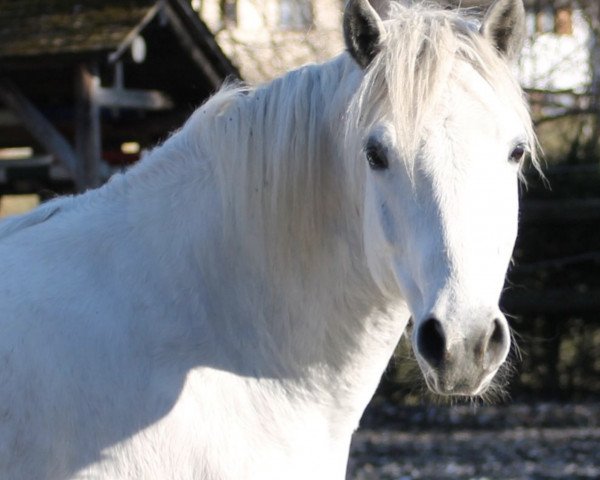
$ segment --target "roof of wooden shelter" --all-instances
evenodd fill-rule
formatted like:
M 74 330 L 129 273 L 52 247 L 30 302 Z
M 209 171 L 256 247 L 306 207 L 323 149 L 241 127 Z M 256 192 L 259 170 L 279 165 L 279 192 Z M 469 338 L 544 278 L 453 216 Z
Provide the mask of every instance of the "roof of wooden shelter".
M 75 144 L 77 79 L 82 66 L 90 66 L 98 83 L 95 93 L 101 108 L 102 151 L 105 161 L 122 142 L 136 139 L 143 147 L 153 145 L 182 123 L 188 115 L 229 77 L 239 78 L 239 72 L 219 47 L 213 35 L 185 0 L 0 0 L 0 84 L 7 96 L 13 89 L 31 104 L 68 143 Z M 31 129 L 25 127 L 0 103 L 0 148 L 32 143 Z M 140 40 L 144 47 L 143 58 L 135 60 L 132 51 L 135 42 Z
M 143 0 L 108 1 L 36 0 L 0 0 L 0 57 L 48 55 L 63 53 L 72 53 L 109 50 L 117 47 L 151 10 L 156 2 Z

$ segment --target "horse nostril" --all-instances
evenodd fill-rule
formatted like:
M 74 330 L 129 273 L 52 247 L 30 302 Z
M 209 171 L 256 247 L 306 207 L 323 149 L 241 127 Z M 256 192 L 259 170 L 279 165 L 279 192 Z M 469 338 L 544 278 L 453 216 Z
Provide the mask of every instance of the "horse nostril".
M 509 342 L 508 329 L 507 325 L 499 319 L 495 319 L 493 322 L 493 326 L 489 335 L 484 353 L 485 363 L 486 367 L 491 368 L 496 367 L 503 361 L 506 354 L 508 343 Z
M 433 317 L 426 320 L 421 326 L 418 332 L 417 343 L 418 352 L 432 367 L 437 368 L 441 365 L 445 355 L 446 341 L 444 331 L 441 323 Z

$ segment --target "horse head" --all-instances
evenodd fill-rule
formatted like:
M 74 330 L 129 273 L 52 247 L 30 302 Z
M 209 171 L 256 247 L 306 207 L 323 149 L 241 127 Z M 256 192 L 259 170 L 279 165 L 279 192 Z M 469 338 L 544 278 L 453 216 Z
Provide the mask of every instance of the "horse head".
M 347 49 L 365 74 L 350 111 L 349 129 L 360 139 L 358 163 L 364 191 L 363 240 L 369 270 L 383 293 L 404 297 L 413 318 L 412 346 L 430 390 L 443 395 L 479 395 L 485 391 L 509 353 L 511 341 L 509 326 L 498 305 L 517 233 L 519 176 L 524 157 L 535 150 L 535 138 L 522 93 L 510 70 L 520 49 L 524 38 L 524 8 L 521 0 L 497 0 L 489 9 L 480 26 L 454 12 L 423 10 L 392 4 L 386 19 L 381 17 L 367 0 L 350 0 L 345 12 L 344 30 Z

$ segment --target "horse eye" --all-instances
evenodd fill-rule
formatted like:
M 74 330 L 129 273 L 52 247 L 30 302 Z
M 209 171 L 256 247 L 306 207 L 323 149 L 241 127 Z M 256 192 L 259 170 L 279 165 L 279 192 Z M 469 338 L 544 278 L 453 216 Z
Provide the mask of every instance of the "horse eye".
M 525 146 L 521 145 L 517 145 L 512 151 L 509 157 L 510 162 L 516 164 L 521 162 L 525 156 L 526 152 L 527 152 Z
M 382 170 L 388 168 L 388 163 L 386 155 L 382 151 L 380 147 L 376 145 L 368 145 L 365 150 L 366 157 L 370 167 L 374 170 Z

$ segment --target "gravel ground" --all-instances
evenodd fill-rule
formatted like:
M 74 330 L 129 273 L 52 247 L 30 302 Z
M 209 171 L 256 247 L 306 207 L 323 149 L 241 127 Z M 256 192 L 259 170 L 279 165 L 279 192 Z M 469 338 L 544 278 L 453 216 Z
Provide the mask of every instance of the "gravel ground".
M 348 480 L 468 479 L 483 480 L 600 479 L 600 402 L 584 404 L 558 404 L 544 403 L 529 405 L 490 406 L 480 407 L 465 406 L 443 407 L 397 407 L 387 404 L 374 405 L 366 412 L 361 428 L 354 436 L 350 458 Z

